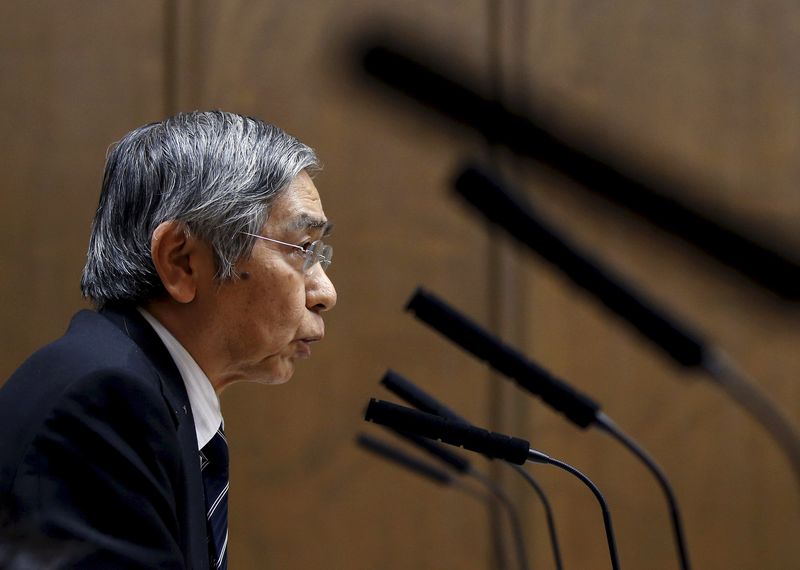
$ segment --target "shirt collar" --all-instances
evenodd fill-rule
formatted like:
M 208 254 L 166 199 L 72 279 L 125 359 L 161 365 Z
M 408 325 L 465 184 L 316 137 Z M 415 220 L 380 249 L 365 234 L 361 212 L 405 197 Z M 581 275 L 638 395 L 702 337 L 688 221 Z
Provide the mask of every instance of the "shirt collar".
M 153 316 L 143 308 L 137 306 L 137 309 L 152 327 L 161 339 L 174 361 L 180 373 L 185 385 L 193 415 L 199 450 L 211 440 L 223 421 L 219 400 L 209 379 L 189 353 L 171 333 Z

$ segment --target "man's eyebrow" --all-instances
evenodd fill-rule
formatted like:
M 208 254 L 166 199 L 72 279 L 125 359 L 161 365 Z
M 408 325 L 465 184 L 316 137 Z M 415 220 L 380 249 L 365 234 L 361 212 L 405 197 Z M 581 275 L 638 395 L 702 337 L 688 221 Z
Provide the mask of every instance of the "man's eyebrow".
M 333 223 L 330 221 L 322 218 L 318 218 L 307 214 L 301 214 L 292 224 L 292 229 L 296 230 L 317 229 L 321 228 L 323 231 L 323 237 L 330 235 L 333 228 Z

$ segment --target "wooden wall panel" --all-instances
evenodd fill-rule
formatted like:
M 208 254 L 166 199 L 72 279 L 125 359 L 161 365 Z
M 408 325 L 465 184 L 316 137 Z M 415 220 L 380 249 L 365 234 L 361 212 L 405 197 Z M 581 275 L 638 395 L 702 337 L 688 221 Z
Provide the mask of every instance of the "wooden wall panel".
M 35 349 L 64 332 L 69 318 L 82 305 L 79 289 L 80 272 L 83 268 L 90 224 L 99 195 L 105 153 L 108 145 L 133 127 L 160 117 L 164 111 L 163 70 L 163 22 L 161 1 L 53 1 L 5 2 L 0 30 L 0 133 L 0 153 L 3 157 L 3 175 L 0 179 L 0 210 L 4 215 L 0 230 L 3 276 L 0 282 L 0 376 L 4 379 Z

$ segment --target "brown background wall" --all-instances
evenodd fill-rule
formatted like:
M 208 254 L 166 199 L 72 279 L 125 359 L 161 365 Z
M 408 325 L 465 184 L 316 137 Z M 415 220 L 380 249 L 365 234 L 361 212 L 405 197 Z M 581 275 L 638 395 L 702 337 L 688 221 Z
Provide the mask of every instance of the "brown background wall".
M 315 147 L 327 167 L 317 180 L 329 216 L 336 221 L 337 259 L 331 273 L 339 291 L 339 306 L 328 318 L 328 338 L 286 387 L 235 386 L 222 397 L 233 452 L 231 568 L 493 568 L 485 505 L 455 490 L 437 488 L 370 457 L 351 443 L 358 430 L 380 433 L 358 419 L 369 396 L 389 397 L 376 383 L 387 367 L 395 367 L 477 423 L 530 438 L 540 449 L 582 468 L 606 492 L 615 520 L 622 564 L 627 568 L 676 568 L 662 498 L 654 483 L 629 455 L 600 433 L 581 433 L 405 315 L 401 306 L 420 283 L 525 349 L 530 355 L 604 404 L 604 409 L 659 460 L 677 489 L 695 568 L 789 568 L 800 560 L 800 498 L 786 462 L 763 431 L 712 385 L 683 373 L 546 267 L 486 230 L 448 198 L 447 183 L 459 158 L 483 151 L 480 140 L 400 105 L 357 82 L 342 59 L 345 43 L 365 24 L 388 20 L 488 78 L 490 46 L 497 45 L 509 84 L 524 85 L 564 128 L 593 128 L 598 140 L 621 146 L 643 161 L 705 186 L 704 194 L 690 196 L 713 211 L 778 231 L 798 245 L 800 126 L 800 7 L 792 0 L 645 3 L 630 1 L 437 2 L 205 1 L 172 0 L 56 1 L 5 2 L 0 34 L 1 259 L 0 377 L 6 378 L 29 352 L 62 332 L 71 314 L 82 305 L 78 285 L 106 147 L 133 127 L 183 109 L 218 108 L 256 115 L 276 123 Z M 787 306 L 627 214 L 577 193 L 551 174 L 527 165 L 519 178 L 543 211 L 731 353 L 796 420 L 800 417 L 798 308 Z M 588 492 L 562 473 L 533 466 L 554 503 L 567 568 L 608 568 L 599 514 Z M 520 501 L 535 568 L 552 568 L 540 507 L 527 489 L 501 469 L 477 462 Z M 490 33 L 492 16 L 502 33 Z

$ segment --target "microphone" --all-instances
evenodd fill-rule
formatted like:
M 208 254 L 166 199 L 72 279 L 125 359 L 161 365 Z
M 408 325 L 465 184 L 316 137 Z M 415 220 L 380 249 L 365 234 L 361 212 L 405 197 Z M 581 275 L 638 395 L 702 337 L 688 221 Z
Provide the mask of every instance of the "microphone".
M 476 357 L 487 362 L 494 369 L 513 380 L 524 389 L 539 397 L 553 408 L 559 411 L 579 427 L 584 428 L 597 421 L 600 405 L 553 376 L 527 358 L 520 352 L 503 343 L 497 338 L 457 312 L 435 296 L 421 288 L 417 288 L 405 308 L 418 318 Z
M 389 445 L 377 439 L 364 434 L 359 434 L 356 441 L 359 446 L 396 464 L 440 485 L 453 485 L 453 480 L 452 476 L 443 470 L 420 460 L 410 455 L 395 447 Z
M 473 470 L 470 462 L 459 455 L 450 451 L 443 446 L 431 440 L 413 433 L 392 430 L 396 435 L 405 439 L 420 448 L 446 465 L 459 474 L 468 474 Z
M 682 366 L 691 367 L 701 366 L 706 357 L 705 343 L 698 334 L 666 316 L 666 312 L 621 278 L 580 250 L 536 213 L 528 201 L 486 171 L 470 164 L 459 173 L 454 184 L 455 192 L 479 213 L 561 271 L 576 285 L 594 296 L 611 310 L 627 321 Z
M 582 481 L 592 491 L 601 509 L 612 566 L 614 570 L 620 569 L 610 512 L 604 497 L 594 483 L 580 471 L 569 465 L 531 448 L 528 441 L 476 427 L 391 403 L 371 398 L 365 412 L 365 420 L 389 427 L 398 431 L 406 431 L 493 457 L 500 458 L 519 465 L 529 462 L 550 464 L 570 473 Z
M 423 391 L 404 377 L 392 370 L 388 370 L 384 375 L 380 382 L 388 389 L 414 407 L 425 412 L 467 424 L 471 423 Z
M 393 370 L 388 370 L 384 375 L 381 382 L 387 389 L 419 410 L 469 425 L 468 421 L 424 391 L 409 380 Z M 519 465 L 507 464 L 520 474 L 533 489 L 541 501 L 544 509 L 556 570 L 562 570 L 561 557 L 552 507 L 543 489 L 535 478 Z M 479 478 L 485 484 L 492 487 L 504 503 L 509 505 L 509 511 L 516 516 L 510 501 L 500 487 L 489 479 L 468 466 L 468 473 Z M 522 545 L 521 532 L 517 532 L 517 544 Z M 430 441 L 418 436 L 413 436 L 415 440 Z M 412 434 L 404 433 L 404 437 L 412 437 Z M 436 445 L 436 449 L 443 450 L 442 446 Z M 518 546 L 518 550 L 522 553 L 522 546 Z
M 680 364 L 684 366 L 701 368 L 768 432 L 783 451 L 800 483 L 800 435 L 788 417 L 760 386 L 743 371 L 721 350 L 706 343 L 687 327 L 670 318 L 652 302 L 579 249 L 537 216 L 528 202 L 520 195 L 512 191 L 497 178 L 474 166 L 468 166 L 455 180 L 455 189 L 465 200 L 488 219 L 560 270 L 579 287 L 583 288 L 628 322 Z
M 387 426 L 400 432 L 408 432 L 480 453 L 488 457 L 497 458 L 522 466 L 528 461 L 547 463 L 549 458 L 537 452 L 531 453 L 529 442 L 521 439 L 507 436 L 409 408 L 371 398 L 365 414 L 365 420 Z
M 428 63 L 414 59 L 398 48 L 374 44 L 361 52 L 363 68 L 369 75 L 446 117 L 474 128 L 493 144 L 502 144 L 518 155 L 531 159 L 552 169 L 586 189 L 642 217 L 663 230 L 677 236 L 758 284 L 789 301 L 800 301 L 800 264 L 796 259 L 699 212 L 669 197 L 678 193 L 663 181 L 666 177 L 658 172 L 647 175 L 619 155 L 613 156 L 605 148 L 601 150 L 584 140 L 558 133 L 541 118 L 529 112 L 508 109 L 497 102 L 482 96 L 463 81 L 446 75 Z M 784 246 L 780 250 L 792 251 Z
M 664 472 L 651 456 L 623 431 L 605 414 L 600 411 L 600 406 L 589 398 L 548 373 L 527 358 L 520 352 L 508 346 L 461 314 L 431 293 L 418 288 L 406 306 L 416 317 L 480 359 L 485 361 L 495 370 L 515 380 L 517 384 L 561 412 L 575 424 L 582 428 L 595 425 L 616 439 L 641 460 L 656 479 L 668 503 L 672 528 L 681 568 L 686 570 L 690 568 L 688 551 L 676 498 Z

